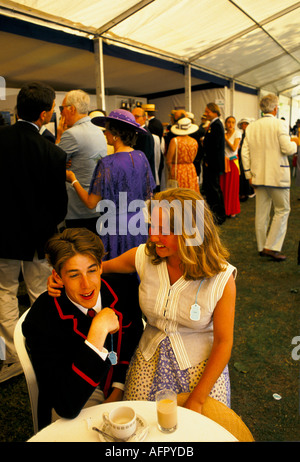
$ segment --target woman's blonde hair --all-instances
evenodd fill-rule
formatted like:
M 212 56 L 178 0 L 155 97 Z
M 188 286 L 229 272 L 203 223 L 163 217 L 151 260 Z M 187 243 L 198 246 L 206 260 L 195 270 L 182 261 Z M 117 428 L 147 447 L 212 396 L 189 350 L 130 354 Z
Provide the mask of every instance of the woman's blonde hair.
M 149 215 L 151 218 L 151 211 L 157 205 L 163 209 L 169 209 L 170 225 L 170 231 L 175 234 L 178 234 L 178 251 L 181 262 L 181 268 L 183 272 L 183 277 L 187 280 L 194 280 L 202 278 L 211 278 L 226 268 L 226 262 L 229 256 L 229 252 L 222 244 L 210 210 L 201 195 L 190 189 L 174 188 L 156 194 L 149 203 Z M 157 255 L 155 244 L 148 238 L 146 245 L 146 253 L 153 258 L 151 263 L 158 264 L 165 260 Z M 191 235 L 185 222 L 187 221 L 185 215 L 188 211 L 192 215 L 189 220 L 190 225 L 190 229 L 197 230 L 197 238 L 195 233 Z M 178 219 L 182 225 L 181 228 L 181 233 L 174 232 Z M 199 239 L 197 245 L 188 245 L 193 241 L 190 239 Z

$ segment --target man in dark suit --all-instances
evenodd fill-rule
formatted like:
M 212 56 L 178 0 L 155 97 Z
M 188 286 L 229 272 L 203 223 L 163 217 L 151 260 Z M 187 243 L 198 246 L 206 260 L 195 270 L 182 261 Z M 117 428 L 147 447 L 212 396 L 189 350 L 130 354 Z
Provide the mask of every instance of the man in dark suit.
M 53 267 L 53 278 L 63 289 L 60 297 L 53 297 L 46 292 L 39 297 L 30 310 L 22 326 L 37 378 L 39 389 L 38 416 L 40 428 L 50 423 L 52 408 L 60 417 L 75 418 L 83 407 L 107 401 L 118 401 L 122 400 L 126 371 L 132 355 L 137 345 L 143 330 L 142 320 L 138 300 L 138 281 L 135 274 L 107 274 L 102 278 L 102 259 L 105 252 L 101 239 L 94 233 L 84 228 L 69 228 L 50 239 L 46 247 L 48 261 Z M 89 317 L 92 310 L 93 317 Z
M 146 126 L 146 113 L 141 107 L 137 107 L 132 110 L 132 114 L 134 115 L 136 122 L 142 126 L 146 132 L 144 133 L 139 133 L 137 139 L 134 149 L 142 151 L 146 156 L 149 162 L 154 179 L 155 179 L 155 165 L 154 144 L 154 140 L 152 134 Z
M 160 183 L 161 176 L 164 165 L 164 157 L 163 152 L 165 145 L 164 141 L 162 146 L 162 143 L 164 131 L 163 124 L 156 116 L 155 104 L 143 104 L 142 107 L 146 112 L 147 116 L 147 121 L 146 125 L 148 129 L 153 136 L 154 140 L 155 173 L 156 173 L 155 180 Z M 160 190 L 160 185 L 157 184 L 155 191 L 156 192 Z
M 158 119 L 157 118 L 155 112 L 156 112 L 154 104 L 143 104 L 142 107 L 147 114 L 147 124 L 149 131 L 153 134 L 157 135 L 160 139 L 161 140 L 162 139 L 164 130 L 162 122 Z
M 220 116 L 220 108 L 214 103 L 208 103 L 205 109 L 204 114 L 210 122 L 210 125 L 205 134 L 203 144 L 204 151 L 203 164 L 203 179 L 202 190 L 208 204 L 213 214 L 214 214 L 215 222 L 220 225 L 226 220 L 223 195 L 220 186 L 220 176 L 225 170 L 225 137 L 223 125 L 219 118 Z
M 2 221 L 0 229 L 0 336 L 4 338 L 6 346 L 6 357 L 0 372 L 0 383 L 23 372 L 13 342 L 13 333 L 19 314 L 17 294 L 18 290 L 20 269 L 22 271 L 31 303 L 46 289 L 50 270 L 44 255 L 45 242 L 57 231 L 57 225 L 64 220 L 67 211 L 66 174 L 66 153 L 39 134 L 40 128 L 51 120 L 54 107 L 55 92 L 51 87 L 37 83 L 32 83 L 22 87 L 17 98 L 18 121 L 13 125 L 0 128 L 0 177 L 1 213 Z

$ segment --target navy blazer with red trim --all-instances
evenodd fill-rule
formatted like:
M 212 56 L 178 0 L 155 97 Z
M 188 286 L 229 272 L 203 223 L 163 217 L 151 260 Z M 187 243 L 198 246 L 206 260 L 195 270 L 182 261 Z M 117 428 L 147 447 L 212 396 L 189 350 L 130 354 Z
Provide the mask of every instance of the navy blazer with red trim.
M 120 328 L 118 332 L 113 335 L 113 346 L 118 355 L 118 365 L 112 366 L 109 359 L 104 360 L 85 343 L 92 319 L 85 315 L 69 300 L 64 291 L 59 298 L 51 298 L 47 292 L 43 293 L 32 306 L 22 326 L 23 332 L 37 378 L 39 389 L 38 416 L 40 429 L 51 422 L 51 411 L 53 407 L 59 416 L 67 418 L 75 418 L 98 385 L 107 395 L 113 382 L 119 382 L 124 383 L 128 365 L 141 336 L 143 327 L 138 300 L 138 281 L 136 275 L 110 274 L 101 279 L 101 293 L 102 307 L 111 307 L 119 317 Z M 105 346 L 111 352 L 111 336 L 107 335 Z

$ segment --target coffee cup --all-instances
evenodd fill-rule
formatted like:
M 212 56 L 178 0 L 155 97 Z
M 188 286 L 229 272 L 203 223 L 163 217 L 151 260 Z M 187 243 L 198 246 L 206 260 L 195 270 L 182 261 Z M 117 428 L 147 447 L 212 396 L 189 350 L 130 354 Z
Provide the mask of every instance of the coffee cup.
M 116 438 L 125 440 L 131 436 L 135 432 L 136 428 L 136 414 L 134 410 L 130 407 L 126 406 L 122 406 L 112 410 L 110 413 L 104 412 L 103 417 L 104 421 L 109 425 L 111 434 Z

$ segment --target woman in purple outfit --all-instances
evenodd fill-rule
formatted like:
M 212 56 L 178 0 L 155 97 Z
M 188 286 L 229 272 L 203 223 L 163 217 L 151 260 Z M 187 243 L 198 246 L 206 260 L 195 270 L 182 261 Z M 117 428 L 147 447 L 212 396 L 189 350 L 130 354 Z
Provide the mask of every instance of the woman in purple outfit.
M 100 211 L 100 217 L 97 223 L 97 232 L 102 240 L 107 253 L 105 259 L 111 259 L 134 247 L 146 242 L 148 234 L 148 229 L 144 219 L 142 204 L 150 198 L 156 185 L 152 175 L 150 166 L 145 154 L 132 148 L 135 143 L 137 132 L 145 131 L 135 120 L 134 116 L 126 110 L 118 109 L 113 111 L 106 117 L 96 117 L 91 121 L 96 125 L 106 128 L 105 133 L 108 143 L 114 147 L 114 153 L 99 160 L 96 166 L 88 192 L 80 185 L 73 172 L 67 170 L 67 181 L 71 183 L 80 198 L 88 208 L 94 208 L 98 204 L 97 210 Z

